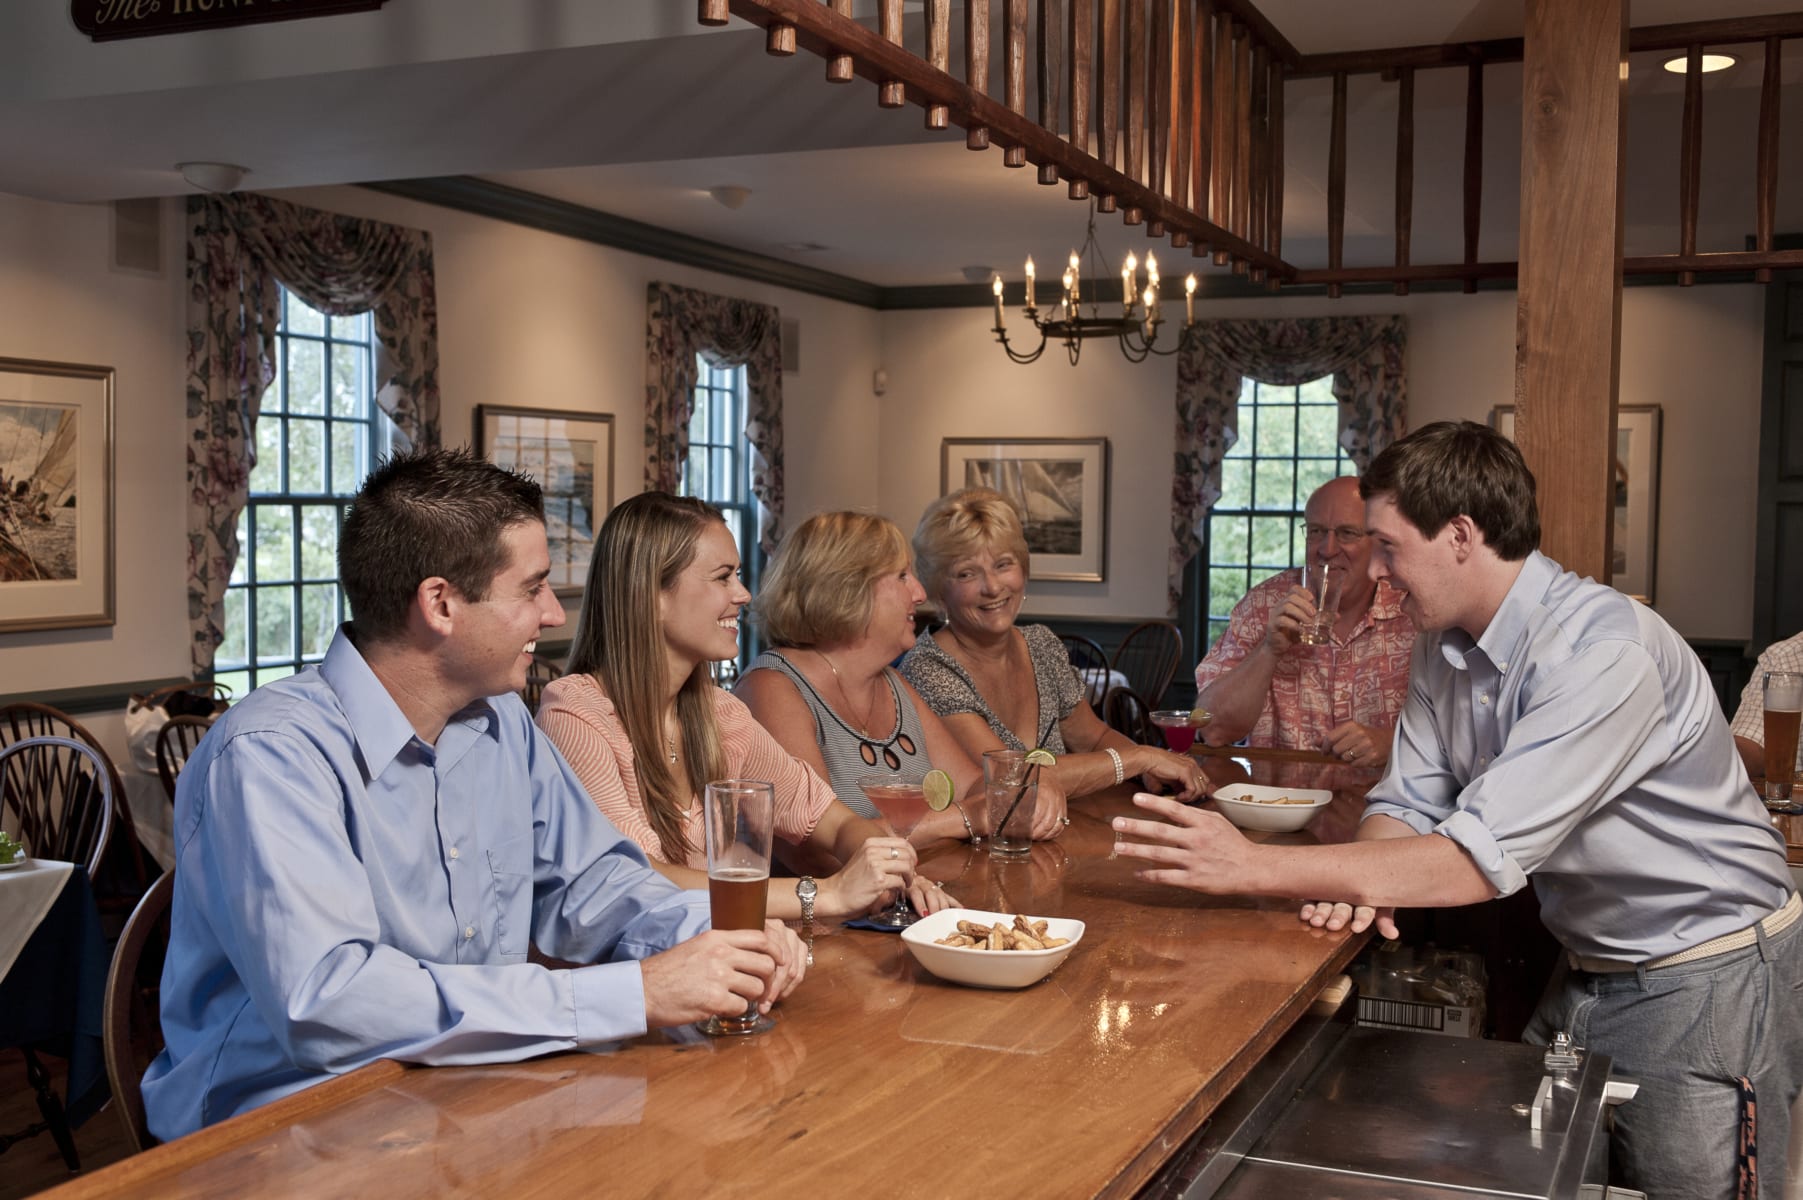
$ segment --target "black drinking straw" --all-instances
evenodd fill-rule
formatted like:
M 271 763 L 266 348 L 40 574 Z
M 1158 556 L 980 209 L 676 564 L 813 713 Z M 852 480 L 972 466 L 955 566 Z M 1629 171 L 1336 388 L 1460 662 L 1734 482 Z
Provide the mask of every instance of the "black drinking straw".
M 1028 771 L 1008 810 L 992 832 L 992 836 L 999 838 L 1023 798 L 1028 786 L 1032 783 L 1039 768 L 1039 763 L 1028 764 Z M 1053 725 L 1049 721 L 1038 739 L 1035 749 L 1043 749 Z

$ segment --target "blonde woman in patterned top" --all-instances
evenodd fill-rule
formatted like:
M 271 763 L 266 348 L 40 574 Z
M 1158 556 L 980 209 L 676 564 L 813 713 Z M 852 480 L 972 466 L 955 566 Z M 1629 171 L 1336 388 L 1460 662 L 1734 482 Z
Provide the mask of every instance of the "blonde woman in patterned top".
M 605 816 L 644 850 L 655 869 L 683 887 L 706 888 L 700 797 L 707 782 L 727 778 L 765 779 L 775 784 L 777 836 L 822 862 L 815 911 L 822 917 L 850 916 L 884 908 L 903 887 L 923 915 L 948 905 L 943 891 L 916 873 L 913 847 L 843 806 L 817 774 L 778 745 L 736 698 L 714 685 L 710 665 L 737 655 L 740 615 L 751 597 L 740 581 L 737 547 L 718 510 L 700 500 L 652 492 L 629 499 L 611 511 L 597 536 L 568 673 L 544 691 L 537 719 Z M 802 906 L 793 880 L 772 879 L 766 909 L 772 918 L 798 918 Z

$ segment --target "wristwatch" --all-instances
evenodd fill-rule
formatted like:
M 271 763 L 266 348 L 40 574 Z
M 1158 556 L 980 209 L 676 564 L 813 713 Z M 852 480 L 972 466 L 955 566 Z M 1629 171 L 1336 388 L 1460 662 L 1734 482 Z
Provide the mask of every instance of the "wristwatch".
M 813 963 L 813 950 L 815 903 L 818 892 L 818 885 L 814 877 L 804 875 L 798 880 L 795 890 L 801 906 L 801 915 L 807 946 L 806 964 L 811 967 Z

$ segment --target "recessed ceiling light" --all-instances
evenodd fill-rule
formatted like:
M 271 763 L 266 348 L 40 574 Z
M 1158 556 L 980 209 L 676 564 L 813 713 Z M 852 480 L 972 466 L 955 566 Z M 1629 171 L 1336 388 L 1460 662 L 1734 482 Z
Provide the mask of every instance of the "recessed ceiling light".
M 1715 52 L 1705 52 L 1700 57 L 1700 73 L 1710 73 L 1724 70 L 1736 64 L 1737 58 L 1730 54 Z M 1686 74 L 1688 69 L 1688 54 L 1679 54 L 1664 61 L 1662 65 L 1666 71 L 1681 75 Z

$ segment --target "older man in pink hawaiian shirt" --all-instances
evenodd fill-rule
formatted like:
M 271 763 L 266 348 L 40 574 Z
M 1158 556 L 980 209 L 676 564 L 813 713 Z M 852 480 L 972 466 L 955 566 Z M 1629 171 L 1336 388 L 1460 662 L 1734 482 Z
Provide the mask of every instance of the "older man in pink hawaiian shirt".
M 1311 647 L 1299 641 L 1301 624 L 1315 609 L 1294 568 L 1256 585 L 1232 610 L 1229 627 L 1195 671 L 1200 705 L 1213 714 L 1202 736 L 1211 745 L 1227 745 L 1245 738 L 1252 745 L 1325 750 L 1358 767 L 1382 768 L 1388 761 L 1394 728 L 1406 697 L 1410 656 L 1416 631 L 1400 609 L 1403 593 L 1369 576 L 1371 548 L 1355 478 L 1330 480 L 1312 494 L 1304 510 L 1309 558 L 1344 566 L 1349 574 L 1329 642 Z

